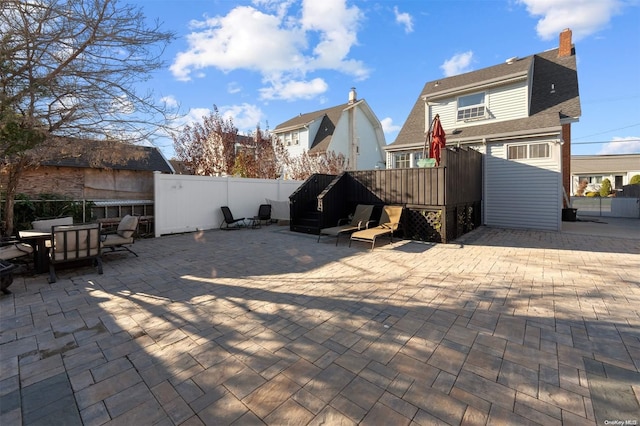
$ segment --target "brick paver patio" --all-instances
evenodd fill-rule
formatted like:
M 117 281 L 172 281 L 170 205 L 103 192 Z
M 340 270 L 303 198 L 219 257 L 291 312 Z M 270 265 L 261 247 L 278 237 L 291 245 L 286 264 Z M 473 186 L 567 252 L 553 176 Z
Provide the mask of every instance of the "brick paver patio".
M 67 424 L 299 425 L 564 424 L 634 424 L 640 421 L 640 235 L 623 238 L 481 228 L 448 245 L 398 241 L 369 251 L 365 244 L 343 242 L 336 248 L 332 239 L 317 243 L 315 236 L 291 233 L 286 227 L 275 225 L 254 230 L 212 231 L 141 240 L 134 245 L 140 257 L 123 254 L 105 254 L 103 276 L 89 266 L 60 271 L 55 285 L 47 284 L 46 276 L 18 276 L 11 288 L 14 294 L 0 298 L 0 425 Z

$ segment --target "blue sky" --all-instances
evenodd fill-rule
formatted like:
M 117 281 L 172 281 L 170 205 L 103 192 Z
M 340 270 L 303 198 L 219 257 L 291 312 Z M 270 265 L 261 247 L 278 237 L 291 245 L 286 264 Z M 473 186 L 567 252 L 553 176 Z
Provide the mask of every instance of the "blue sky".
M 221 113 L 232 117 L 241 133 L 250 133 L 258 123 L 263 128 L 271 128 L 299 114 L 334 106 L 346 102 L 350 88 L 355 86 L 359 99 L 365 99 L 383 124 L 387 144 L 394 141 L 425 82 L 498 64 L 513 56 L 523 57 L 557 47 L 559 33 L 566 28 L 571 28 L 577 55 L 582 117 L 572 128 L 573 155 L 640 153 L 640 0 L 356 0 L 257 0 L 249 1 L 205 0 L 128 0 L 142 8 L 149 19 L 162 21 L 162 29 L 176 32 L 177 38 L 164 53 L 167 66 L 144 84 L 171 106 L 178 105 L 184 116 L 179 123 L 198 120 L 217 105 Z M 172 142 L 168 139 L 155 142 L 168 157 L 174 156 Z

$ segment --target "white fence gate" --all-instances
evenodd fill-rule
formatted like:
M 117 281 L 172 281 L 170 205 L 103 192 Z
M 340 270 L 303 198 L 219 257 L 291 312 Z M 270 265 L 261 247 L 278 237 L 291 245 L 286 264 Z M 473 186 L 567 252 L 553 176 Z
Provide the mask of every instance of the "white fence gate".
M 265 204 L 267 199 L 279 202 L 272 213 L 273 219 L 288 219 L 288 198 L 303 182 L 299 181 L 255 179 L 228 177 L 213 177 L 164 174 L 157 172 L 154 176 L 154 195 L 155 199 L 154 218 L 155 236 L 218 228 L 223 219 L 220 206 L 229 206 L 235 217 L 252 217 L 257 215 L 259 204 Z M 287 208 L 283 208 L 285 201 Z

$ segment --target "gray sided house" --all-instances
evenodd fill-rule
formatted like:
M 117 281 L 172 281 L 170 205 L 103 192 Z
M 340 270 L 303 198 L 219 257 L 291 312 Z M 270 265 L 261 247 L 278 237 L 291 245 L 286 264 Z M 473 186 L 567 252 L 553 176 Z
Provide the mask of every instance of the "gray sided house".
M 307 151 L 312 155 L 320 155 L 332 150 L 337 154 L 343 154 L 347 161 L 347 170 L 362 170 L 380 168 L 384 168 L 385 155 L 384 150 L 386 143 L 381 123 L 364 99 L 357 100 L 355 89 L 352 88 L 349 94 L 349 101 L 344 104 L 317 111 L 301 114 L 276 126 L 273 132 L 281 140 L 291 157 L 296 157 Z
M 620 154 L 616 155 L 595 155 L 573 156 L 571 158 L 572 189 L 571 193 L 575 195 L 579 187 L 580 182 L 586 182 L 588 186 L 587 190 L 599 190 L 601 184 L 604 179 L 609 179 L 614 190 L 621 191 L 624 186 L 629 184 L 631 179 L 634 175 L 640 175 L 640 154 Z
M 468 146 L 485 154 L 483 168 L 483 223 L 490 226 L 554 230 L 560 230 L 564 197 L 563 190 L 570 194 L 570 180 L 571 124 L 578 121 L 581 113 L 575 52 L 571 39 L 571 31 L 567 29 L 560 34 L 560 44 L 558 48 L 521 58 L 514 57 L 501 64 L 471 72 L 426 83 L 395 141 L 387 147 L 387 168 L 417 167 L 417 160 L 421 159 L 427 131 L 437 113 L 446 133 L 446 146 Z
M 153 176 L 154 171 L 165 173 L 174 173 L 173 168 L 157 148 L 153 147 L 132 145 L 114 141 L 102 141 L 71 139 L 65 139 L 51 157 L 41 162 L 39 167 L 26 170 L 19 181 L 18 192 L 34 196 L 44 193 L 56 193 L 77 199 L 96 200 L 150 200 L 154 199 Z

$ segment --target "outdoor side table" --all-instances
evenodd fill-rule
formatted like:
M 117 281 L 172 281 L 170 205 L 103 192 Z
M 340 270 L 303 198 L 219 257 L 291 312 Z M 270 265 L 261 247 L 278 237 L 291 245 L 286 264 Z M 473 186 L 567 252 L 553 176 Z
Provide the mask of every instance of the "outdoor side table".
M 255 216 L 252 218 L 248 220 L 250 221 L 249 223 L 252 229 L 262 228 L 261 227 L 261 222 L 259 216 Z
M 34 268 L 36 273 L 44 273 L 48 271 L 48 250 L 46 246 L 47 241 L 51 241 L 51 233 L 47 232 L 28 230 L 23 230 L 18 233 L 20 239 L 31 245 L 34 249 L 33 256 L 34 254 Z

